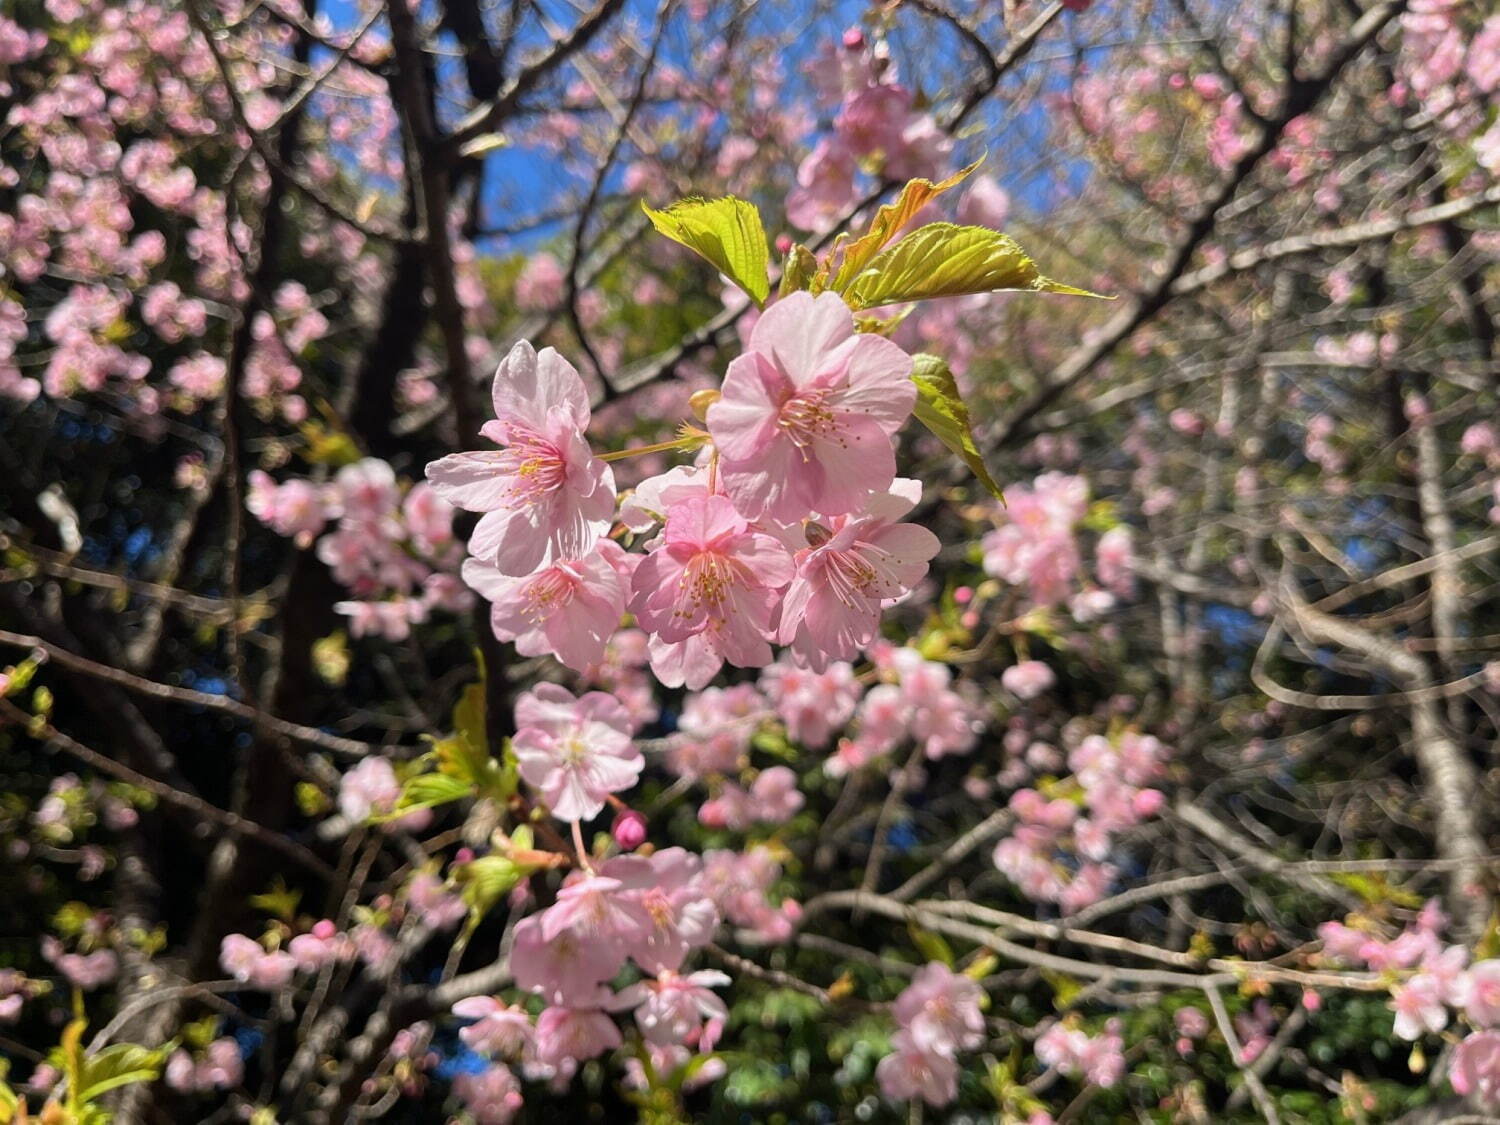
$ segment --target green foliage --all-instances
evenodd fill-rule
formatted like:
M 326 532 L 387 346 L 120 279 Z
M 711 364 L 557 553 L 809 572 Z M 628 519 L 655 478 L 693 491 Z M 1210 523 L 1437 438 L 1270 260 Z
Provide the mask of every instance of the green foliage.
M 1057 282 L 1042 275 L 1035 263 L 1010 236 L 981 227 L 942 222 L 927 224 L 870 259 L 868 265 L 850 280 L 843 292 L 847 303 L 856 310 L 908 301 L 1010 290 L 1020 290 L 1097 297 L 1094 293 Z
M 455 876 L 462 886 L 462 898 L 470 906 L 471 914 L 475 919 L 483 917 L 528 873 L 527 869 L 507 856 L 495 854 L 480 857 L 459 868 Z
M 927 205 L 968 177 L 983 161 L 976 161 L 953 175 L 937 183 L 921 178 L 908 181 L 895 201 L 880 208 L 866 233 L 846 245 L 847 234 L 836 241 L 830 259 L 838 259 L 839 269 L 829 283 L 826 275 L 820 280 L 836 291 L 844 294 L 886 244 L 892 239 Z
M 949 449 L 959 456 L 991 494 L 1003 501 L 1003 492 L 985 464 L 974 438 L 968 408 L 960 394 L 951 371 L 942 359 L 928 354 L 914 355 L 914 369 L 911 377 L 919 392 L 914 412 L 917 419 Z
M 503 805 L 515 794 L 518 783 L 516 762 L 508 740 L 502 745 L 500 761 L 491 755 L 488 748 L 485 682 L 482 676 L 480 681 L 465 687 L 452 712 L 454 735 L 434 742 L 432 748 L 420 761 L 421 765 L 436 766 L 435 770 L 422 768 L 405 779 L 399 801 L 391 813 L 373 819 L 380 821 L 392 820 L 421 809 L 431 808 L 469 797 L 487 798 Z
M 642 209 L 658 232 L 696 252 L 752 297 L 758 305 L 764 305 L 769 293 L 769 249 L 761 218 L 754 205 L 732 196 L 711 200 L 691 196 L 657 211 L 642 201 Z
M 79 1079 L 79 1098 L 86 1103 L 91 1102 L 110 1091 L 132 1083 L 153 1081 L 159 1076 L 172 1045 L 152 1050 L 132 1044 L 110 1045 L 84 1061 Z

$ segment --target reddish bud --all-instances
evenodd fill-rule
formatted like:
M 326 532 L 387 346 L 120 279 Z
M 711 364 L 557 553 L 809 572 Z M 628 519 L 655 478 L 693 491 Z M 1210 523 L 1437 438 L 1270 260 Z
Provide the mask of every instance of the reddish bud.
M 614 841 L 624 851 L 633 851 L 641 846 L 647 839 L 647 821 L 643 814 L 635 810 L 627 809 L 616 815 L 611 830 Z

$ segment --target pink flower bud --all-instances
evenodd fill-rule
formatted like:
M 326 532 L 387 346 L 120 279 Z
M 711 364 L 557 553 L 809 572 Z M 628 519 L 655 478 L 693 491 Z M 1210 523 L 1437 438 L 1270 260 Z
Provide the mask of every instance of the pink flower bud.
M 337 932 L 337 928 L 334 922 L 327 919 L 323 919 L 314 924 L 311 931 L 314 937 L 324 941 L 332 939 Z
M 612 827 L 612 835 L 618 846 L 625 851 L 634 851 L 646 841 L 648 835 L 646 818 L 638 811 L 627 809 L 622 811 L 615 817 Z
M 852 51 L 862 49 L 865 45 L 865 38 L 862 30 L 856 27 L 852 27 L 843 32 L 842 41 L 845 48 Z
M 1164 795 L 1160 790 L 1152 789 L 1143 789 L 1136 793 L 1132 800 L 1132 806 L 1137 816 L 1144 818 L 1156 815 L 1161 809 L 1166 801 Z

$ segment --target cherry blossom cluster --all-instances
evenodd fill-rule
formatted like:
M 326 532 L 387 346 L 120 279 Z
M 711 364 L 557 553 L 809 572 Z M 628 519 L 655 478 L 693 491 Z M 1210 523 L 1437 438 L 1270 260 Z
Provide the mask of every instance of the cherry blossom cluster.
M 1095 544 L 1094 571 L 1095 583 L 1088 580 L 1079 533 L 1089 510 L 1089 486 L 1083 477 L 1053 471 L 1038 476 L 1030 483 L 1006 487 L 1006 503 L 991 514 L 997 527 L 982 538 L 984 572 L 1025 593 L 1032 605 L 1045 608 L 1066 604 L 1076 620 L 1084 623 L 1105 614 L 1121 599 L 1130 597 L 1134 591 L 1132 533 L 1121 524 L 1103 532 Z
M 519 342 L 499 367 L 493 389 L 496 418 L 480 431 L 502 450 L 454 454 L 428 465 L 428 479 L 443 499 L 481 515 L 469 542 L 463 578 L 491 602 L 493 631 L 528 655 L 549 652 L 580 672 L 598 661 L 627 608 L 648 635 L 651 669 L 665 685 L 703 688 L 723 664 L 760 668 L 772 662 L 772 642 L 790 646 L 813 670 L 853 657 L 874 638 L 883 607 L 902 600 L 921 579 L 940 544 L 930 530 L 901 520 L 921 497 L 917 483 L 896 478 L 893 439 L 916 400 L 909 356 L 884 338 L 856 332 L 852 314 L 837 293 L 798 293 L 774 303 L 754 324 L 747 352 L 731 362 L 722 387 L 705 411 L 706 430 L 694 429 L 681 443 L 700 447 L 698 463 L 676 467 L 640 483 L 619 508 L 618 522 L 644 541 L 645 555 L 625 551 L 611 534 L 617 502 L 613 471 L 588 445 L 589 401 L 581 376 L 558 353 Z
M 785 823 L 804 803 L 795 773 L 785 765 L 752 770 L 749 759 L 754 736 L 776 722 L 790 741 L 811 751 L 830 750 L 822 769 L 836 777 L 888 757 L 906 745 L 916 747 L 930 760 L 971 751 L 984 724 L 974 699 L 954 686 L 949 666 L 923 657 L 914 649 L 877 640 L 866 651 L 872 673 L 862 681 L 848 662 L 833 662 L 820 672 L 800 665 L 785 654 L 762 672 L 758 685 L 746 683 L 689 693 L 667 750 L 667 764 L 680 778 L 707 781 L 715 795 L 700 807 L 700 820 L 708 826 L 741 829 L 752 823 Z
M 96 0 L 54 0 L 27 13 L 43 25 L 29 29 L 0 18 L 0 62 L 8 111 L 5 122 L 17 160 L 0 165 L 0 187 L 16 194 L 0 219 L 0 397 L 21 400 L 105 391 L 126 410 L 148 419 L 169 408 L 189 414 L 219 399 L 226 378 L 230 309 L 250 295 L 246 267 L 253 235 L 232 185 L 223 191 L 199 182 L 200 169 L 227 160 L 240 166 L 239 187 L 263 196 L 269 183 L 247 131 L 227 126 L 240 110 L 251 129 L 276 124 L 285 108 L 267 67 L 292 42 L 292 25 L 249 18 L 234 21 L 235 33 L 217 44 L 234 88 L 226 88 L 213 53 L 180 6 L 142 2 L 125 5 Z M 344 173 L 343 161 L 363 175 L 390 175 L 401 170 L 394 110 L 380 80 L 361 65 L 381 56 L 383 34 L 370 29 L 337 66 L 332 87 L 313 92 L 303 129 L 334 142 L 309 152 L 300 174 L 326 188 Z M 262 417 L 299 424 L 309 409 L 300 391 L 303 372 L 332 328 L 322 309 L 340 298 L 285 280 L 256 311 L 239 389 Z M 330 263 L 349 281 L 356 306 L 361 292 L 378 292 L 379 261 L 354 227 L 316 213 L 304 217 L 299 249 L 309 260 Z M 339 44 L 345 35 L 321 12 L 313 28 L 329 44 Z M 473 301 L 472 262 L 458 267 Z M 64 287 L 47 284 L 48 273 L 68 281 Z
M 825 101 L 837 104 L 832 133 L 820 139 L 796 171 L 797 186 L 787 199 L 788 220 L 802 229 L 820 232 L 831 228 L 854 207 L 866 189 L 861 184 L 860 170 L 874 170 L 891 179 L 904 180 L 937 173 L 949 165 L 953 144 L 929 112 L 916 108 L 914 92 L 898 81 L 895 66 L 883 44 L 874 48 L 858 28 L 845 32 L 841 49 L 832 47 L 808 69 Z
M 1455 1015 L 1461 1015 L 1470 1029 L 1449 1060 L 1449 1079 L 1458 1094 L 1473 1095 L 1487 1106 L 1500 1106 L 1500 960 L 1488 958 L 1470 963 L 1470 951 L 1463 945 L 1446 943 L 1441 935 L 1448 921 L 1435 899 L 1427 903 L 1403 932 L 1391 939 L 1382 938 L 1372 925 L 1368 929 L 1330 920 L 1319 927 L 1323 956 L 1334 964 L 1356 965 L 1397 978 L 1392 986 L 1393 1032 L 1400 1040 L 1417 1041 L 1446 1031 Z
M 184 1047 L 176 1048 L 168 1058 L 163 1077 L 168 1086 L 181 1093 L 192 1094 L 238 1087 L 243 1079 L 243 1062 L 239 1043 L 231 1037 L 222 1037 L 209 1042 L 197 1056 Z
M 1107 1088 L 1119 1082 L 1125 1070 L 1122 1038 L 1118 1021 L 1111 1020 L 1101 1034 L 1092 1037 L 1082 1029 L 1064 1022 L 1055 1023 L 1039 1036 L 1035 1045 L 1036 1056 L 1044 1065 L 1056 1069 L 1069 1077 L 1080 1078 L 1091 1084 Z
M 997 844 L 993 857 L 995 865 L 1028 899 L 1056 903 L 1067 914 L 1103 898 L 1117 877 L 1117 867 L 1111 861 L 1117 835 L 1158 813 L 1164 805 L 1163 792 L 1150 786 L 1163 778 L 1168 749 L 1152 735 L 1125 729 L 1112 735 L 1092 734 L 1079 738 L 1067 753 L 1066 764 L 1072 776 L 1062 782 L 1048 778 L 1044 788 L 1016 788 L 1008 803 L 1017 820 L 1013 831 Z M 1033 743 L 1025 748 L 1025 755 L 1044 768 L 1054 764 L 1058 756 L 1052 747 Z M 1075 737 L 1071 726 L 1064 734 Z
M 911 984 L 897 997 L 892 1012 L 899 1029 L 891 1040 L 892 1052 L 879 1061 L 876 1073 L 883 1094 L 896 1101 L 919 1098 L 936 1108 L 950 1103 L 957 1097 L 958 1053 L 979 1048 L 986 1038 L 983 1011 L 985 996 L 979 984 L 968 976 L 955 973 L 942 962 L 930 962 L 916 973 Z
M 400 641 L 434 609 L 455 612 L 467 609 L 473 599 L 456 574 L 463 552 L 452 531 L 453 510 L 430 485 L 420 482 L 404 489 L 388 462 L 369 457 L 340 468 L 331 482 L 321 483 L 294 477 L 278 484 L 262 469 L 250 472 L 247 506 L 264 525 L 305 547 L 317 540 L 317 554 L 353 598 L 337 603 L 334 609 L 349 618 L 353 636 L 377 635 Z M 333 529 L 324 533 L 330 521 L 337 521 Z

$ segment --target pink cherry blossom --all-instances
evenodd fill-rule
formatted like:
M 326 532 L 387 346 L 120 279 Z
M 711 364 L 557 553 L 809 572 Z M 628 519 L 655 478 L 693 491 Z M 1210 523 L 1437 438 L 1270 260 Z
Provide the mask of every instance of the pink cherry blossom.
M 797 573 L 784 598 L 776 640 L 791 645 L 814 671 L 823 671 L 831 660 L 854 660 L 875 635 L 883 606 L 903 597 L 926 575 L 928 560 L 938 553 L 941 543 L 926 527 L 898 522 L 922 496 L 920 482 L 904 479 L 894 481 L 890 490 L 871 495 L 857 515 L 833 516 L 828 525 L 808 525 L 810 547 L 797 553 Z
M 1031 660 L 1021 662 L 1005 669 L 1001 676 L 1002 686 L 1020 699 L 1027 700 L 1034 698 L 1051 688 L 1056 683 L 1056 676 L 1050 667 L 1041 661 Z
M 1500 1105 L 1500 1031 L 1479 1031 L 1471 1034 L 1462 1041 L 1454 1052 L 1451 1063 L 1450 1080 L 1455 1091 L 1464 1096 L 1472 1096 L 1486 1106 Z
M 592 1058 L 620 1046 L 622 1039 L 614 1021 L 601 1011 L 550 1006 L 541 1013 L 536 1023 L 535 1058 L 544 1065 L 561 1068 Z
M 613 518 L 615 495 L 613 475 L 608 465 L 593 455 L 584 434 L 590 420 L 588 393 L 578 372 L 551 347 L 536 353 L 528 342 L 518 342 L 500 365 L 492 387 L 496 420 L 485 423 L 480 432 L 504 449 L 453 454 L 427 465 L 427 477 L 442 498 L 465 510 L 484 513 L 469 542 L 470 554 L 493 562 L 503 574 L 521 578 L 558 559 L 585 557 Z
M 589 557 L 559 561 L 521 579 L 504 574 L 491 562 L 473 556 L 463 561 L 462 579 L 492 603 L 490 622 L 497 639 L 514 641 L 518 652 L 525 656 L 554 655 L 567 667 L 582 672 L 603 659 L 607 641 L 619 624 L 625 605 L 627 558 L 634 562 L 639 556 L 629 556 L 612 540 L 600 539 Z
M 1486 959 L 1474 963 L 1462 977 L 1458 989 L 1458 999 L 1470 1021 L 1481 1027 L 1493 1027 L 1500 1024 L 1500 959 Z
M 984 993 L 977 983 L 968 977 L 954 973 L 944 964 L 934 961 L 923 967 L 898 997 L 893 1008 L 893 1015 L 897 1022 L 905 1027 L 914 1046 L 924 1051 L 948 1055 L 978 1047 L 983 1041 L 984 1023 L 980 1004 Z
M 631 787 L 643 766 L 642 756 L 631 740 L 628 714 L 617 700 L 604 692 L 589 692 L 576 699 L 568 690 L 556 684 L 540 684 L 517 701 L 515 712 L 517 731 L 512 743 L 522 778 L 538 789 L 554 815 L 563 820 L 589 820 L 603 808 L 607 794 Z
M 883 1094 L 893 1100 L 912 1100 L 918 1098 L 935 1107 L 946 1105 L 957 1097 L 958 1064 L 952 1056 L 924 1051 L 915 1044 L 909 1032 L 902 1030 L 892 1037 L 893 1051 L 877 1064 L 876 1077 Z
M 797 666 L 784 659 L 772 665 L 761 675 L 760 684 L 787 729 L 790 738 L 812 749 L 821 749 L 827 745 L 836 729 L 843 726 L 853 716 L 861 694 L 852 666 L 844 662 L 836 662 L 817 672 Z
M 494 1064 L 477 1073 L 461 1073 L 453 1079 L 453 1090 L 477 1125 L 509 1125 L 524 1104 L 518 1080 L 509 1068 L 500 1064 Z
M 1425 1034 L 1440 1032 L 1448 1024 L 1448 1014 L 1440 982 L 1429 974 L 1419 973 L 1397 987 L 1392 994 L 1392 1005 L 1395 1011 L 1394 1034 L 1401 1039 L 1418 1040 Z
M 392 812 L 401 794 L 401 785 L 390 762 L 383 757 L 371 756 L 363 759 L 341 777 L 338 798 L 340 812 L 352 822 L 363 822 L 372 816 Z
M 519 1057 L 523 1049 L 530 1044 L 533 1031 L 530 1016 L 523 1008 L 506 1004 L 492 996 L 476 996 L 457 1001 L 452 1008 L 452 1013 L 462 1019 L 477 1021 L 460 1029 L 459 1035 L 463 1042 L 476 1051 L 509 1058 Z
M 740 512 L 750 519 L 769 518 L 790 524 L 815 511 L 830 516 L 856 511 L 871 492 L 887 489 L 896 475 L 892 438 L 911 412 L 916 394 L 910 357 L 895 344 L 874 334 L 856 334 L 852 312 L 837 294 L 796 292 L 770 306 L 752 329 L 749 350 L 729 363 L 720 398 L 708 409 L 707 424 L 721 457 L 720 467 L 724 488 Z
M 600 986 L 615 975 L 624 963 L 625 953 L 618 944 L 593 942 L 571 930 L 564 930 L 551 940 L 543 936 L 541 918 L 532 915 L 517 924 L 511 954 L 511 968 L 517 987 L 541 994 L 546 1001 L 556 1004 L 595 1003 L 601 991 Z
M 667 848 L 647 856 L 634 855 L 612 858 L 601 867 L 601 874 L 620 883 L 619 895 L 645 923 L 642 930 L 628 939 L 627 950 L 631 959 L 648 972 L 677 971 L 690 951 L 707 944 L 719 922 L 719 912 L 704 876 L 704 861 L 681 848 Z
M 682 501 L 670 510 L 660 545 L 635 570 L 631 608 L 643 626 L 669 645 L 699 637 L 715 655 L 741 667 L 758 667 L 770 663 L 771 653 L 767 638 L 776 592 L 793 578 L 791 558 L 778 540 L 752 529 L 724 496 L 713 496 Z
M 617 1010 L 634 1008 L 634 1018 L 647 1042 L 664 1046 L 681 1043 L 697 1036 L 705 1020 L 727 1022 L 728 1010 L 724 1003 L 711 989 L 728 985 L 731 979 L 721 971 L 704 970 L 685 975 L 666 970 L 653 979 L 641 981 L 627 987 L 617 994 L 611 1006 Z

